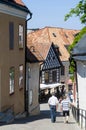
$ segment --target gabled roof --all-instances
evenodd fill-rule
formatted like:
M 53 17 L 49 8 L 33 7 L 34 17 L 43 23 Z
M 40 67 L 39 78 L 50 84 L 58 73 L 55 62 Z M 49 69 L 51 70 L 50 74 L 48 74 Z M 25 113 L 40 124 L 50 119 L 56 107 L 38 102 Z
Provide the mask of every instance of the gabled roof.
M 59 54 L 57 53 L 55 48 L 53 44 L 54 43 L 41 43 L 35 42 L 37 43 L 33 42 L 34 43 L 30 42 L 29 43 L 29 39 L 27 39 L 27 49 L 28 47 L 27 54 L 28 54 L 27 57 L 28 60 L 26 60 L 31 62 L 31 60 L 34 61 L 38 59 L 38 61 L 44 62 L 43 63 L 42 69 L 44 70 L 51 69 L 55 68 L 53 69 L 60 67 L 61 66 L 61 62 L 59 58 Z M 34 60 L 35 57 L 37 59 Z M 33 56 L 31 54 L 32 52 Z M 33 57 L 34 55 L 34 58 Z
M 44 59 L 41 55 L 38 49 L 37 48 L 36 44 L 37 46 L 37 44 L 30 43 L 29 45 L 28 41 L 27 39 L 27 61 L 35 63 L 33 62 L 43 62 L 44 60 Z
M 59 53 L 57 52 L 55 47 L 53 43 L 52 43 L 50 47 L 45 61 L 44 62 L 43 67 L 42 65 L 42 70 L 46 70 L 55 69 L 61 67 L 62 64 L 59 57 Z
M 27 34 L 27 47 L 31 50 L 32 50 L 33 53 L 36 49 L 36 52 L 39 52 L 40 56 L 45 60 L 47 56 L 49 50 L 51 46 L 51 43 L 46 43 L 42 42 L 44 43 L 39 42 L 35 42 L 29 41 L 29 38 Z M 33 50 L 34 50 L 34 51 L 33 52 Z
M 68 45 L 69 47 L 70 43 L 71 45 L 74 39 L 74 37 L 78 32 L 79 34 L 79 30 L 66 29 L 62 28 L 52 27 L 46 27 L 42 29 L 39 29 L 39 30 L 29 33 L 28 34 L 28 38 L 29 42 L 28 40 L 29 44 L 30 42 L 34 43 L 38 42 L 36 43 L 45 43 L 47 44 L 43 46 L 46 46 L 48 44 L 53 42 L 53 43 L 59 47 L 60 55 L 61 53 L 60 57 L 61 61 L 67 61 L 69 58 L 69 54 L 66 48 Z M 46 50 L 46 47 L 45 48 Z
M 27 51 L 26 55 L 27 53 L 26 58 L 27 62 L 33 63 L 42 62 L 45 60 L 40 56 L 40 53 L 35 50 L 36 51 L 31 51 L 27 46 Z

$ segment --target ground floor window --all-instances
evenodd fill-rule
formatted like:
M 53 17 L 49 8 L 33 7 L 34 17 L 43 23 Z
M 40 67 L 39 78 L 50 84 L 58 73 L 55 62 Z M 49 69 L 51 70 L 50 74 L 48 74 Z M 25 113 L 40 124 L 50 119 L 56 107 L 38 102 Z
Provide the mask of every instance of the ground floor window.
M 14 82 L 15 72 L 14 67 L 11 67 L 9 71 L 9 92 L 10 94 L 14 93 Z
M 45 83 L 49 83 L 49 72 L 47 70 L 45 73 Z
M 53 71 L 52 72 L 52 82 L 57 82 L 57 71 L 55 70 Z
M 41 83 L 52 83 L 59 82 L 60 78 L 60 73 L 59 69 L 52 69 L 54 70 L 41 71 L 43 72 L 39 74 L 41 74 L 40 78 L 41 76 Z
M 19 68 L 19 88 L 23 88 L 23 65 L 20 65 Z

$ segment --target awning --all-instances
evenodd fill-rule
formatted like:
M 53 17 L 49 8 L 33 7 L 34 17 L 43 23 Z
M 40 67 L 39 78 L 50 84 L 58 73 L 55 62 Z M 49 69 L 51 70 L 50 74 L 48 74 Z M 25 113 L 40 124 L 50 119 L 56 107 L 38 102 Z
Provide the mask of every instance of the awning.
M 66 85 L 61 83 L 60 83 L 57 83 L 53 84 L 40 84 L 40 89 L 42 90 L 50 88 L 50 89 L 53 88 L 57 88 L 55 87 Z

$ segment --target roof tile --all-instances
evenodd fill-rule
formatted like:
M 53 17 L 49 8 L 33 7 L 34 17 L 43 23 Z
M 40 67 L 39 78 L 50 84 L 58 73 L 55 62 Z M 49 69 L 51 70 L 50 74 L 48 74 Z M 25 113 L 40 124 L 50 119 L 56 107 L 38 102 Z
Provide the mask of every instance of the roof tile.
M 65 46 L 65 45 L 68 46 L 71 44 L 72 44 L 72 43 L 74 39 L 74 35 L 80 31 L 80 30 L 67 29 L 54 27 L 46 27 L 42 29 L 39 29 L 39 30 L 29 33 L 28 34 L 28 46 L 32 45 L 30 44 L 34 44 L 34 45 L 39 51 L 44 59 L 46 58 L 48 52 L 46 51 L 48 51 L 50 46 L 52 42 L 59 47 L 59 50 L 61 54 L 60 59 L 63 61 L 67 61 L 70 55 L 69 54 Z M 41 43 L 41 47 L 40 45 Z
M 23 0 L 13 0 L 18 4 L 19 4 L 23 6 L 25 6 L 23 2 L 21 1 Z

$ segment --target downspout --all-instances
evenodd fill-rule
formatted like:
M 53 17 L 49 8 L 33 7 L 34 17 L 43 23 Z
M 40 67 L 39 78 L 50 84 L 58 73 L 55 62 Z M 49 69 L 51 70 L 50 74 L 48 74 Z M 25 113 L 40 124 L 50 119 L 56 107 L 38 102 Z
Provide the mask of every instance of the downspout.
M 75 61 L 75 71 L 76 83 L 77 96 L 77 122 L 79 122 L 79 96 L 78 85 L 77 72 L 77 65 Z
M 26 101 L 29 101 L 25 99 L 29 97 L 28 96 L 26 92 L 26 73 L 27 69 L 26 65 L 27 61 L 27 23 L 32 17 L 32 13 L 30 11 L 30 18 L 28 18 L 25 22 L 25 85 L 24 89 L 25 87 L 24 94 L 24 104 L 25 102 L 24 107 L 26 108 L 24 108 L 26 113 L 27 113 L 28 116 L 28 104 L 27 106 L 28 102 Z

